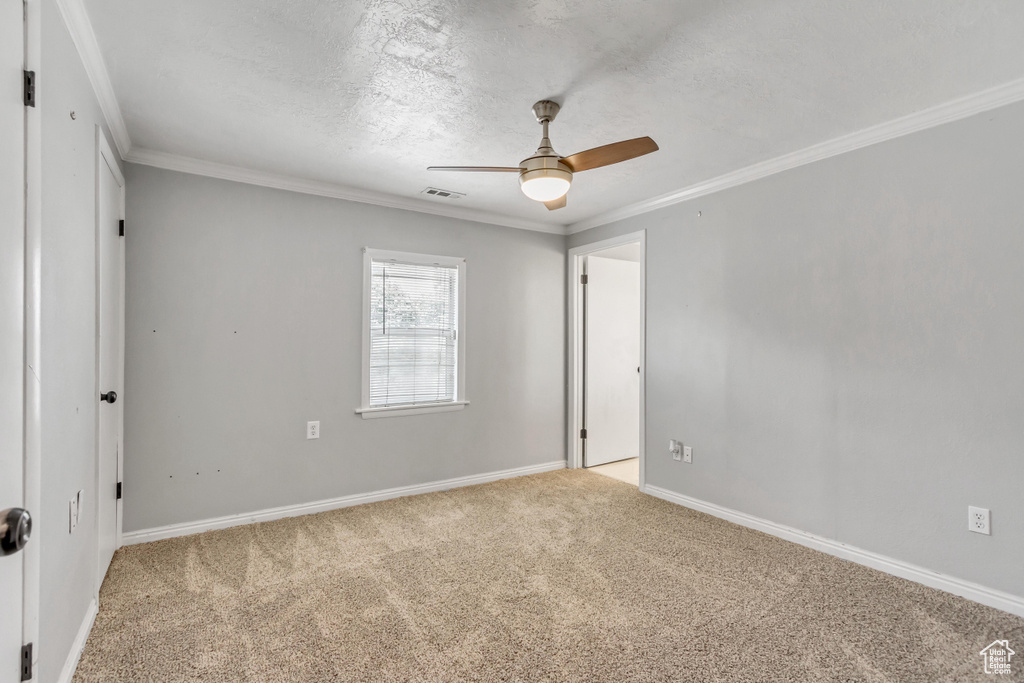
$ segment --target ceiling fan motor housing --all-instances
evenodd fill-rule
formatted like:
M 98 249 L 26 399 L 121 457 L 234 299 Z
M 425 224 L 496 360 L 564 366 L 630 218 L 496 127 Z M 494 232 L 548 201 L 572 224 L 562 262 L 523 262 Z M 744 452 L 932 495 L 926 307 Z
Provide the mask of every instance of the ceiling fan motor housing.
M 519 177 L 521 183 L 537 178 L 546 177 L 555 177 L 571 182 L 573 174 L 569 167 L 560 161 L 558 156 L 534 156 L 522 161 L 520 166 L 523 170 Z

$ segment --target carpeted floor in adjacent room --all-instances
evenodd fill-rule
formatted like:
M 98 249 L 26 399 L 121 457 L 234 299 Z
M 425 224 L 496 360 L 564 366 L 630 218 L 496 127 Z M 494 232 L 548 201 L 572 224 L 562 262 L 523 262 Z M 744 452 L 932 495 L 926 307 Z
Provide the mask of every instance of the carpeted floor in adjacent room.
M 878 572 L 641 494 L 636 487 L 582 470 L 566 470 L 123 548 L 117 552 L 101 592 L 99 613 L 74 681 L 306 681 L 987 681 L 979 651 L 998 637 L 1024 653 L 1024 619 Z

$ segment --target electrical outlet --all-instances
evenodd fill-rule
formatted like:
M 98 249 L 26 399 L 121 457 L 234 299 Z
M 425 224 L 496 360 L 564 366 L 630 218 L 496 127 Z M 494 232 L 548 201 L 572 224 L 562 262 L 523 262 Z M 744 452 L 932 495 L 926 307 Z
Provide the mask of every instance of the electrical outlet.
M 307 439 L 318 439 L 320 435 L 320 426 L 319 421 L 308 421 L 307 424 Z
M 990 510 L 971 506 L 969 506 L 969 530 L 976 533 L 987 535 L 991 535 L 990 522 Z
M 683 446 L 683 461 L 687 463 L 692 463 L 692 446 Z
M 669 440 L 669 451 L 674 461 L 681 461 L 681 443 L 674 439 Z
M 78 523 L 78 496 L 76 493 L 76 496 L 72 497 L 69 502 L 69 534 L 74 532 Z

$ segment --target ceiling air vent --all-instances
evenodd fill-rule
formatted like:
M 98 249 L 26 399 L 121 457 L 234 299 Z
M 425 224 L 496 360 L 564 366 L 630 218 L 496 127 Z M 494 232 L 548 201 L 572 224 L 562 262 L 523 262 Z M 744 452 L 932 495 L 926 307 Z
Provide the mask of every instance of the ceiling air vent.
M 463 193 L 456 192 L 432 187 L 428 187 L 420 193 L 439 198 L 452 200 L 462 198 L 467 196 Z

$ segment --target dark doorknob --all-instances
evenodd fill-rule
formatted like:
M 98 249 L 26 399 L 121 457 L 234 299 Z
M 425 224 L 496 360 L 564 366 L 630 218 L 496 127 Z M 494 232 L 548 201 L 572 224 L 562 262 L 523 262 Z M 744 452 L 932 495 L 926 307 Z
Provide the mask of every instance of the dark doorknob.
M 117 395 L 115 391 L 110 391 L 106 393 L 100 394 L 100 400 L 105 401 L 111 404 L 115 403 L 117 399 Z
M 26 509 L 18 508 L 11 508 L 0 511 L 0 555 L 5 556 L 18 552 L 25 546 L 31 534 L 32 522 L 31 517 Z

